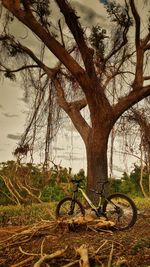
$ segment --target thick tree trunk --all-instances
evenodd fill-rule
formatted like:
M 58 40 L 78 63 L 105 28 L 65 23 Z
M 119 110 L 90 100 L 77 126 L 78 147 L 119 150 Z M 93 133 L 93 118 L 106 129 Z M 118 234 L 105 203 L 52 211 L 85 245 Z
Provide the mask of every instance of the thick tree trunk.
M 86 145 L 87 159 L 87 193 L 91 200 L 96 204 L 98 195 L 94 195 L 96 194 L 90 190 L 94 190 L 99 191 L 102 183 L 108 180 L 107 158 L 107 152 L 108 138 L 109 134 L 107 134 L 104 129 L 103 131 L 102 129 L 100 130 L 96 132 L 96 131 L 92 134 L 90 134 L 88 142 Z

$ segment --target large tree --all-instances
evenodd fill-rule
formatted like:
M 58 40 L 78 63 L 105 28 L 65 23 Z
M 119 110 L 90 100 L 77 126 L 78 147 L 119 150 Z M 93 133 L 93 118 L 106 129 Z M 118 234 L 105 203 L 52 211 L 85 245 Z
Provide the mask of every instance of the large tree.
M 63 16 L 66 27 L 62 27 L 61 20 L 58 21 L 59 36 L 55 36 L 52 25 L 52 9 L 50 12 L 51 1 L 23 0 L 2 0 L 2 5 L 10 12 L 7 16 L 7 23 L 4 24 L 4 30 L 0 37 L 2 44 L 12 56 L 27 54 L 32 60 L 32 64 L 21 66 L 16 70 L 9 66 L 6 66 L 7 62 L 2 62 L 0 70 L 5 72 L 5 76 L 13 78 L 13 72 L 30 68 L 30 75 L 32 70 L 40 69 L 40 73 L 37 79 L 45 79 L 45 85 L 40 87 L 40 96 L 38 95 L 38 103 L 42 103 L 42 93 L 47 84 L 51 85 L 48 90 L 51 92 L 50 88 L 53 88 L 59 106 L 67 113 L 75 127 L 83 139 L 86 149 L 87 157 L 87 190 L 90 195 L 90 189 L 96 187 L 98 181 L 107 181 L 107 154 L 108 140 L 111 130 L 118 119 L 122 114 L 136 103 L 150 95 L 150 77 L 148 74 L 148 64 L 150 44 L 150 25 L 148 20 L 145 28 L 142 27 L 143 23 L 134 0 L 125 0 L 123 6 L 117 3 L 121 1 L 106 1 L 105 6 L 111 22 L 107 32 L 98 25 L 92 28 L 91 33 L 80 24 L 80 18 L 72 7 L 70 2 L 66 0 L 55 0 L 56 7 Z M 27 26 L 38 38 L 44 44 L 46 51 L 51 51 L 57 60 L 57 65 L 54 69 L 49 67 L 47 58 L 41 57 L 33 50 L 27 42 L 23 43 L 24 40 L 19 41 L 13 36 L 8 31 L 10 21 L 13 17 L 17 18 L 19 22 Z M 89 117 L 87 120 L 81 110 L 88 107 Z M 48 123 L 52 121 L 52 113 L 49 111 Z M 28 130 L 35 118 L 35 112 L 30 123 Z M 38 110 L 40 104 L 35 104 L 35 110 Z M 32 79 L 34 75 L 34 85 L 37 86 L 35 82 L 35 75 L 32 74 Z M 47 128 L 47 136 L 51 132 Z M 48 92 L 46 95 L 51 96 Z

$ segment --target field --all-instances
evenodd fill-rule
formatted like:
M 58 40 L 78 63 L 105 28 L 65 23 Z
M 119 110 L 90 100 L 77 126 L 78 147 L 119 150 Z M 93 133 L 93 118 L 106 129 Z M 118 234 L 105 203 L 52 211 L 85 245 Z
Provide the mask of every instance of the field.
M 73 231 L 66 227 L 62 227 L 54 219 L 53 214 L 54 206 L 51 204 L 51 211 L 48 215 L 48 205 L 43 206 L 43 216 L 40 214 L 37 221 L 37 215 L 35 206 L 29 211 L 28 207 L 28 220 L 30 215 L 32 217 L 25 226 L 25 217 L 22 223 L 18 213 L 18 225 L 16 220 L 8 221 L 0 227 L 0 266 L 6 267 L 10 266 L 15 267 L 19 266 L 24 267 L 32 266 L 37 267 L 58 266 L 75 266 L 75 267 L 79 266 L 79 261 L 78 248 L 84 244 L 87 248 L 90 266 L 96 267 L 100 266 L 105 267 L 120 267 L 146 267 L 150 266 L 150 207 L 149 200 L 145 201 L 138 199 L 136 201 L 138 208 L 138 219 L 134 227 L 129 230 L 123 231 L 114 231 L 107 229 L 98 231 L 91 229 L 83 229 L 79 227 Z M 39 259 L 56 252 L 61 254 L 61 256 L 52 259 L 48 259 L 46 263 L 40 263 Z M 24 211 L 24 216 L 26 216 L 27 210 Z M 49 216 L 50 222 L 45 218 Z

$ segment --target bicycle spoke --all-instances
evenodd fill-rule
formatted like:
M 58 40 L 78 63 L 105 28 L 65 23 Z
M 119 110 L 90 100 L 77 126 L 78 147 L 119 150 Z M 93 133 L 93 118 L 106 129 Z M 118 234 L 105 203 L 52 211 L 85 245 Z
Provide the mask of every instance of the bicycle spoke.
M 119 229 L 127 229 L 132 226 L 135 223 L 136 219 L 136 208 L 132 200 L 130 199 L 126 196 L 118 193 L 114 194 L 108 198 L 108 202 L 106 203 L 104 208 L 106 213 L 107 218 L 115 223 L 115 227 Z
M 56 212 L 56 217 L 59 218 L 57 217 L 70 218 L 75 216 L 84 215 L 85 213 L 84 208 L 83 208 L 81 203 L 79 201 L 75 200 L 71 201 L 73 200 L 69 197 L 67 197 L 61 201 L 60 202 L 57 207 Z

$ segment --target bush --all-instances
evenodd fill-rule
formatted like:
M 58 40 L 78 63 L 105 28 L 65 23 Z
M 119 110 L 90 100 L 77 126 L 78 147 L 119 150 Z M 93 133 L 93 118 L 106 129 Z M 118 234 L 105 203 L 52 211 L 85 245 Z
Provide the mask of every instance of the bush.
M 67 193 L 69 188 L 68 185 L 71 175 L 71 169 L 64 168 L 60 166 L 55 165 L 47 171 L 43 169 L 42 165 L 35 165 L 30 163 L 24 164 L 18 163 L 14 161 L 9 161 L 0 163 L 0 205 L 16 204 L 16 200 L 9 190 L 4 181 L 2 177 L 6 177 L 8 181 L 10 181 L 14 187 L 14 191 L 17 191 L 21 198 L 18 199 L 21 204 L 29 204 L 37 202 L 37 196 L 41 194 L 41 200 L 45 202 L 46 201 L 58 201 L 64 196 L 64 192 Z M 29 189 L 35 197 L 33 197 L 28 193 Z M 28 190 L 25 190 L 26 187 Z
M 45 202 L 52 201 L 58 201 L 64 197 L 64 193 L 62 188 L 60 188 L 60 186 L 54 184 L 52 187 L 52 184 L 48 184 L 50 185 L 46 185 L 42 190 L 41 195 L 41 200 Z
M 114 192 L 121 192 L 128 195 L 132 197 L 143 197 L 140 186 L 140 167 L 136 165 L 134 165 L 134 167 L 130 174 L 128 175 L 127 173 L 123 173 L 123 177 L 122 175 L 121 179 L 111 179 L 110 182 L 110 189 L 111 193 Z M 143 181 L 143 185 L 146 193 L 148 194 L 148 180 L 149 180 L 147 171 L 144 169 Z

